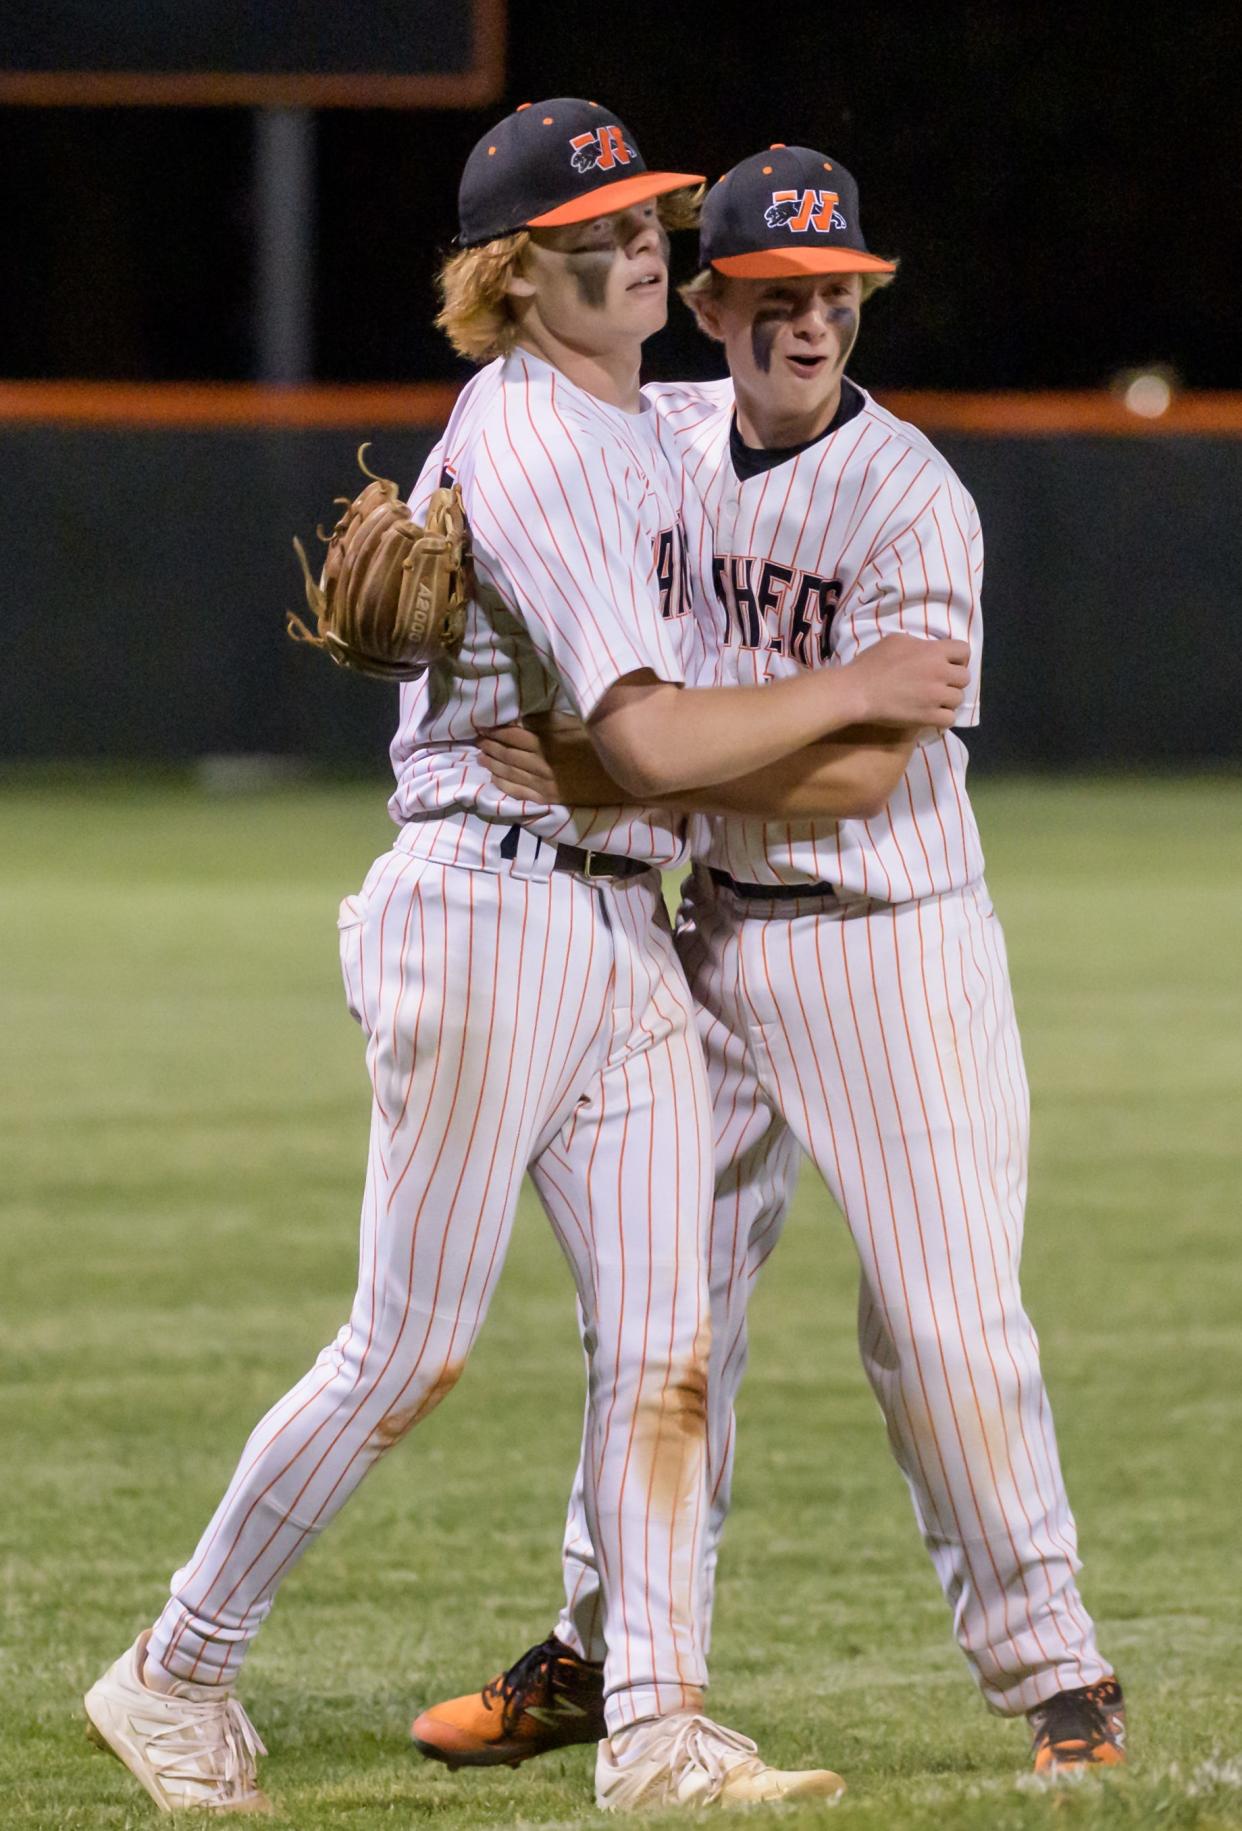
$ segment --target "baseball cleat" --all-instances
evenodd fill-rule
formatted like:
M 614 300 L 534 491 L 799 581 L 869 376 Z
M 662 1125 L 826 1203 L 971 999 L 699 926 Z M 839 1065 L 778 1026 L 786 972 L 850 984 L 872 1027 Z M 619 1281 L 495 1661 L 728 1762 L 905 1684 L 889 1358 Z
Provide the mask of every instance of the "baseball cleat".
M 535 1756 L 570 1745 L 599 1742 L 607 1733 L 603 1711 L 603 1665 L 582 1660 L 552 1635 L 475 1693 L 433 1705 L 415 1720 L 409 1733 L 421 1753 L 450 1767 L 508 1765 L 516 1768 Z
M 1126 1763 L 1126 1718 L 1122 1689 L 1116 1678 L 1111 1676 L 1090 1686 L 1062 1691 L 1027 1713 L 1034 1733 L 1032 1750 L 1035 1773 L 1049 1777 L 1076 1772 L 1091 1766 L 1118 1766 Z
M 270 1813 L 271 1803 L 256 1784 L 255 1758 L 268 1752 L 231 1689 L 186 1683 L 167 1694 L 150 1689 L 141 1677 L 149 1634 L 145 1633 L 85 1694 L 89 1738 L 121 1760 L 163 1812 L 191 1809 L 216 1812 Z
M 658 1806 L 730 1807 L 813 1798 L 835 1802 L 845 1791 L 845 1782 L 829 1770 L 782 1771 L 764 1764 L 753 1741 L 698 1714 L 684 1712 L 640 1722 L 601 1742 L 596 1761 L 596 1804 L 608 1811 L 643 1810 Z

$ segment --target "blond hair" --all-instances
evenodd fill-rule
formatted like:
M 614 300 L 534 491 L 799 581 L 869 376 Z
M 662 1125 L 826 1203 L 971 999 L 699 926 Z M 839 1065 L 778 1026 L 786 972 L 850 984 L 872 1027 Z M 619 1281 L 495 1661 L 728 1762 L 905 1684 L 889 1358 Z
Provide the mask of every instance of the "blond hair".
M 442 305 L 434 321 L 458 354 L 479 365 L 509 353 L 519 330 L 509 291 L 511 280 L 523 270 L 531 238 L 526 228 L 482 244 L 450 255 L 442 264 L 436 279 Z M 673 191 L 656 200 L 661 224 L 669 232 L 696 226 L 704 187 Z
M 530 240 L 529 232 L 523 229 L 449 256 L 442 265 L 436 280 L 442 306 L 434 321 L 458 354 L 480 365 L 510 351 L 519 328 L 511 307 L 508 288 L 511 280 L 522 270 Z
M 705 299 L 722 297 L 722 282 L 728 278 L 712 266 L 699 271 L 693 278 L 678 289 L 679 295 L 703 328 L 699 313 L 699 306 Z M 872 271 L 861 273 L 861 302 L 865 303 L 875 292 L 890 285 L 895 277 L 895 273 Z

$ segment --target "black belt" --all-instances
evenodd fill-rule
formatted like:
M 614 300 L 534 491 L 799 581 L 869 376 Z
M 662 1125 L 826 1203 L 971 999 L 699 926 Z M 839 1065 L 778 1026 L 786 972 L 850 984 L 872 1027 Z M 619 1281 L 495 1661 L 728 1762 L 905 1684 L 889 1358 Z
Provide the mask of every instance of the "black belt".
M 591 878 L 624 879 L 644 874 L 653 868 L 650 862 L 621 855 L 613 855 L 557 843 L 552 869 L 569 872 Z M 519 836 L 522 829 L 515 825 L 508 829 L 500 845 L 501 856 L 511 860 L 516 857 Z M 547 843 L 534 834 L 539 847 Z
M 759 885 L 739 882 L 721 870 L 709 867 L 709 874 L 713 882 L 741 899 L 773 901 L 793 898 L 832 897 L 839 895 L 839 886 L 829 882 Z
M 645 874 L 653 868 L 650 863 L 625 856 L 602 853 L 558 843 L 553 869 L 581 874 L 588 878 L 627 878 Z

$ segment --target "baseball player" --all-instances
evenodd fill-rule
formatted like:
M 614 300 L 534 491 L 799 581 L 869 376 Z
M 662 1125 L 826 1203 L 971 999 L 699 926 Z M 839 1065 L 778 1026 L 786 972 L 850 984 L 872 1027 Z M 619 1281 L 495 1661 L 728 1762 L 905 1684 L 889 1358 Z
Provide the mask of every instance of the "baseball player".
M 776 1243 L 805 1152 L 845 1215 L 860 1257 L 859 1348 L 963 1650 L 990 1707 L 1030 1718 L 1040 1773 L 1124 1760 L 1124 1701 L 1074 1583 L 1079 1564 L 1034 1331 L 1021 1303 L 1018 1272 L 1027 1168 L 1028 1094 L 999 925 L 986 890 L 979 837 L 965 787 L 967 749 L 951 730 L 911 731 L 819 748 L 678 804 L 703 811 L 677 933 L 707 1055 L 716 1133 L 716 1189 L 710 1241 L 709 1524 L 705 1571 L 706 1611 L 731 1490 L 735 1396 L 747 1361 L 746 1301 Z M 778 682 L 848 666 L 894 630 L 968 643 L 971 680 L 954 723 L 978 722 L 982 545 L 974 504 L 941 454 L 844 375 L 864 298 L 894 270 L 865 249 L 854 181 L 836 161 L 808 148 L 778 145 L 737 165 L 709 192 L 702 216 L 702 270 L 684 291 L 703 331 L 724 346 L 732 381 L 648 388 L 704 509 L 709 541 L 695 562 L 716 623 L 720 679 Z M 423 1752 L 457 1763 L 501 1749 L 512 1762 L 599 1731 L 599 1664 L 608 1640 L 579 1476 L 565 1538 L 566 1603 L 552 1639 L 480 1693 L 431 1708 L 413 1726 Z M 494 733 L 484 744 L 498 780 L 515 792 L 608 794 L 593 753 L 557 727 Z M 540 1683 L 579 1712 L 553 1726 L 538 1708 Z
M 340 912 L 341 959 L 349 1007 L 365 1032 L 373 1104 L 357 1290 L 348 1324 L 254 1430 L 226 1493 L 157 1620 L 87 1694 L 90 1724 L 164 1809 L 256 1810 L 259 1741 L 232 1686 L 286 1574 L 379 1458 L 441 1401 L 461 1374 L 505 1257 L 521 1176 L 529 1167 L 574 1274 L 590 1370 L 581 1500 L 598 1568 L 607 1738 L 597 1760 L 601 1804 L 722 1803 L 839 1792 L 836 1774 L 775 1772 L 748 1741 L 704 1718 L 700 1576 L 705 1515 L 707 1308 L 704 1256 L 710 1208 L 710 1101 L 687 988 L 662 911 L 658 870 L 685 856 L 684 821 L 657 798 L 709 778 L 747 774 L 883 702 L 897 721 L 916 703 L 948 723 L 966 680 L 957 646 L 898 643 L 839 676 L 803 674 L 759 692 L 685 685 L 695 647 L 680 473 L 669 460 L 660 421 L 637 391 L 641 343 L 666 320 L 667 244 L 659 204 L 698 180 L 646 168 L 627 129 L 600 105 L 561 97 L 511 114 L 473 149 L 461 183 L 459 251 L 445 266 L 442 323 L 458 349 L 488 364 L 466 389 L 410 501 L 417 513 L 446 479 L 459 485 L 473 537 L 474 586 L 459 654 L 404 690 L 393 754 L 398 837 Z M 477 746 L 481 729 L 547 710 L 571 712 L 587 726 L 620 790 L 610 806 L 541 805 L 496 790 Z

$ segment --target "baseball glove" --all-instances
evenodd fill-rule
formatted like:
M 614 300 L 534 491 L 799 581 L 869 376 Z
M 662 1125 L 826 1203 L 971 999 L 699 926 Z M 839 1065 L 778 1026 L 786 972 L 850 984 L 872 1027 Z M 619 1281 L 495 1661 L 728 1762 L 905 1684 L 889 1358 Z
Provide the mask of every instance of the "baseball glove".
M 335 664 L 382 679 L 401 681 L 417 678 L 432 661 L 455 654 L 462 640 L 470 588 L 469 536 L 459 487 L 436 489 L 429 502 L 424 526 L 416 522 L 393 481 L 374 475 L 364 463 L 365 443 L 358 451 L 358 465 L 370 482 L 354 500 L 336 499 L 345 509 L 329 536 L 317 531 L 328 546 L 320 579 L 314 580 L 301 540 L 292 540 L 303 571 L 307 602 L 316 619 L 315 632 L 291 611 L 285 617 L 289 636 L 324 650 Z

